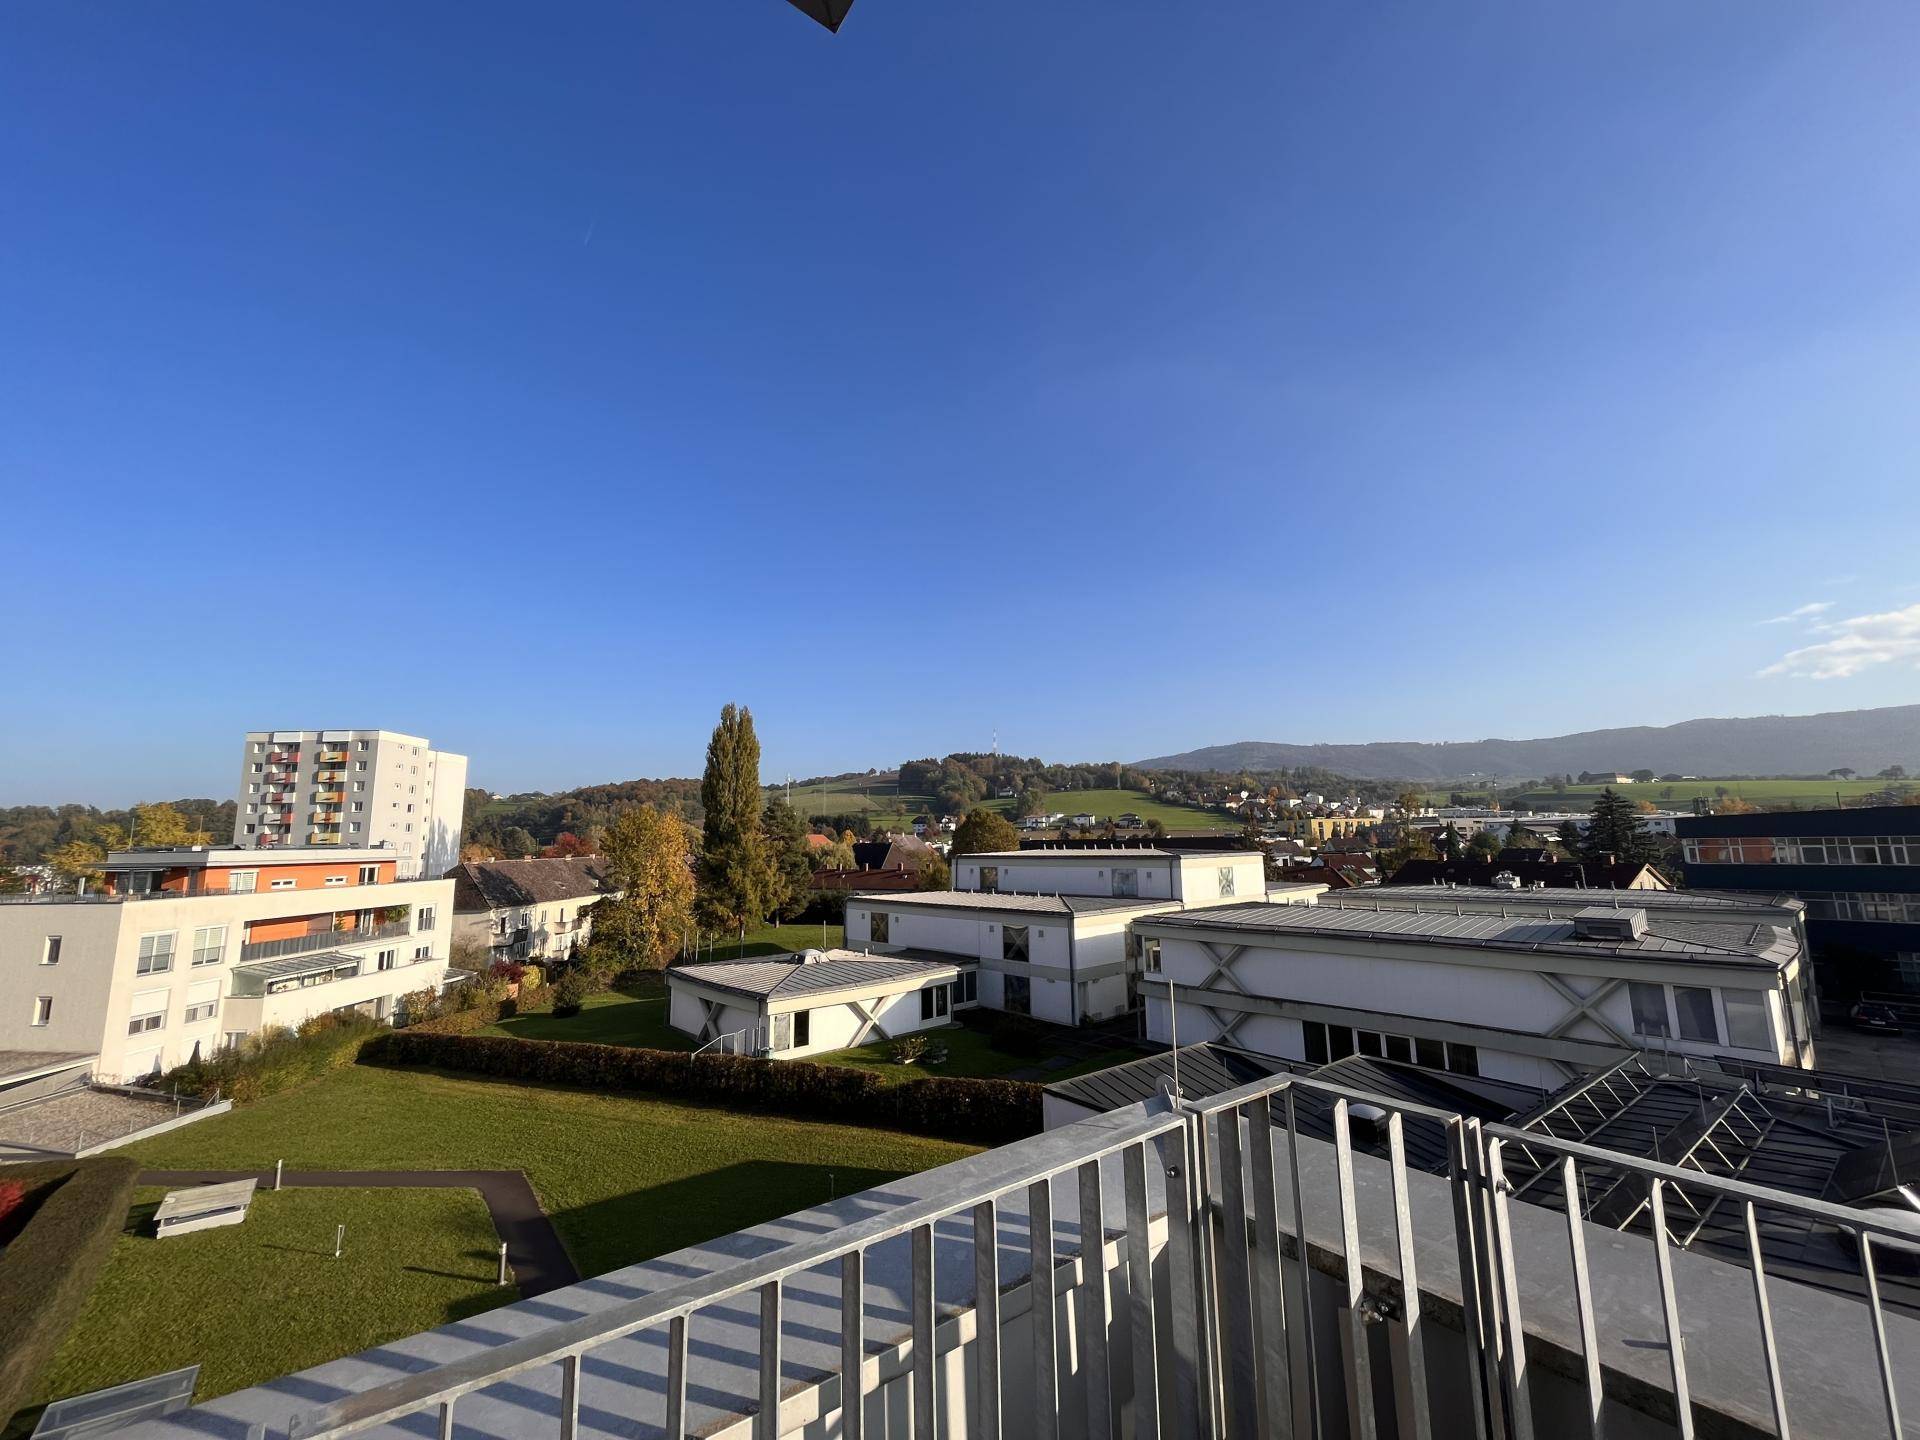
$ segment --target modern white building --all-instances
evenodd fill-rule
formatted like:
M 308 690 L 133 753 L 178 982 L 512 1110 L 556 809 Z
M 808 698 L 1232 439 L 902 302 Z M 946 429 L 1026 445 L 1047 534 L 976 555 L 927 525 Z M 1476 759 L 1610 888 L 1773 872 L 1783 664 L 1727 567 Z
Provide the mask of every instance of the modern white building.
M 1261 898 L 1265 889 L 1263 857 L 1256 851 L 1180 851 L 1163 847 L 1115 848 L 1067 847 L 967 854 L 951 862 L 955 890 L 1008 894 L 1021 893 L 1169 900 L 1191 905 Z
M 399 857 L 400 876 L 440 878 L 458 861 L 468 757 L 433 749 L 425 738 L 381 730 L 250 731 L 245 738 L 233 840 L 235 846 L 246 849 L 324 846 L 389 846 Z
M 0 897 L 0 1051 L 91 1053 L 96 1079 L 125 1082 L 174 1067 L 266 1029 L 295 1026 L 312 1015 L 343 1009 L 387 1019 L 403 995 L 445 984 L 453 882 L 401 879 L 393 851 L 372 848 L 288 851 L 267 858 L 255 850 L 196 848 L 115 852 L 107 858 L 103 893 Z
M 703 1042 L 733 1051 L 791 1059 L 882 1041 L 951 1024 L 953 1010 L 975 1003 L 972 971 L 952 963 L 865 955 L 842 948 L 763 958 L 668 968 L 669 1024 Z
M 1283 1059 L 1327 1062 L 1357 1052 L 1551 1089 L 1585 1069 L 1604 1069 L 1637 1050 L 1805 1067 L 1814 1063 L 1806 1000 L 1808 960 L 1796 929 L 1765 922 L 1681 919 L 1643 907 L 1607 904 L 1554 913 L 1510 901 L 1506 912 L 1477 907 L 1412 909 L 1378 905 L 1331 896 L 1312 907 L 1230 906 L 1141 917 L 1133 924 L 1144 957 L 1148 1037 L 1163 1042 L 1221 1041 Z

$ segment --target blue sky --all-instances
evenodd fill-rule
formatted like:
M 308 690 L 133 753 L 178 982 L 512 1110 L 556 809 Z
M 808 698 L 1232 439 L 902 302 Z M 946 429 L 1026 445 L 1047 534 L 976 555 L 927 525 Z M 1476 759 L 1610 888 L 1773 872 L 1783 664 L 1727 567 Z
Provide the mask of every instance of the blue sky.
M 386 725 L 471 754 L 475 782 L 506 790 L 695 771 L 716 710 L 731 698 L 756 710 L 770 779 L 989 745 L 1061 759 L 1131 758 L 1226 740 L 1460 739 L 1920 701 L 1920 166 L 1920 9 L 1908 4 L 1321 5 L 861 0 L 836 38 L 776 0 L 284 6 L 19 0 L 0 51 L 0 564 L 11 604 L 0 643 L 0 803 L 226 793 L 247 727 Z

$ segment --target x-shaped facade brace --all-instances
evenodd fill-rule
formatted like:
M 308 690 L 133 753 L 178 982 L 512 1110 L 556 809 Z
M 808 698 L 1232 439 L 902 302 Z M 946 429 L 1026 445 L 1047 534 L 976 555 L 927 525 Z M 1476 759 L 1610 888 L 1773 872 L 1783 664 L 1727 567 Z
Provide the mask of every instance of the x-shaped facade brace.
M 858 1046 L 866 1042 L 869 1034 L 877 1032 L 879 1038 L 883 1040 L 892 1038 L 880 1023 L 874 1011 L 884 997 L 874 997 L 865 1001 L 852 1000 L 847 1002 L 849 1008 L 860 1023 L 860 1027 L 848 1044 L 849 1048 Z
M 1583 1019 L 1590 1021 L 1618 1043 L 1629 1048 L 1636 1048 L 1634 1041 L 1623 1034 L 1599 1013 L 1598 1006 L 1627 982 L 1618 978 L 1600 981 L 1592 990 L 1582 994 L 1564 977 L 1546 972 L 1539 972 L 1540 979 L 1573 1006 L 1546 1034 L 1550 1039 L 1565 1036 Z
M 722 1033 L 720 1028 L 725 1008 L 721 1002 L 701 997 L 699 1001 L 702 1009 L 702 1025 L 699 1038 L 703 1044 L 716 1038 Z
M 1241 995 L 1248 994 L 1232 972 L 1232 967 L 1248 948 L 1244 945 L 1223 946 L 1212 942 L 1203 942 L 1202 947 L 1212 968 L 1198 988 L 1203 989 L 1215 989 L 1217 980 L 1224 983 L 1219 987 Z

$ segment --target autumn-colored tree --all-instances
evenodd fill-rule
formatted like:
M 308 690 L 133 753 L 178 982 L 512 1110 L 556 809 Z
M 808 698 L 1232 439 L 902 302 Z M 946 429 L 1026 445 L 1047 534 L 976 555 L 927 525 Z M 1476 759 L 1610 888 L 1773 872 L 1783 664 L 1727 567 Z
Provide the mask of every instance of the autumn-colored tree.
M 956 829 L 951 844 L 951 855 L 957 857 L 962 855 L 1017 850 L 1020 836 L 1014 826 L 1000 814 L 983 808 L 976 808 L 968 812 Z
M 459 852 L 460 863 L 484 863 L 499 859 L 498 851 L 491 846 L 480 842 L 469 842 L 462 845 Z
M 49 852 L 46 857 L 49 864 L 60 874 L 70 879 L 97 883 L 103 878 L 102 871 L 106 856 L 105 848 L 91 841 L 75 839 Z
M 543 848 L 540 853 L 543 858 L 567 858 L 587 856 L 596 852 L 590 842 L 571 831 L 561 831 L 556 837 L 553 843 Z
M 1758 813 L 1758 806 L 1737 796 L 1730 795 L 1717 800 L 1713 807 L 1714 814 L 1721 815 Z
M 169 804 L 141 804 L 134 807 L 131 826 L 133 843 L 143 846 L 160 847 L 180 847 L 206 843 L 208 838 L 205 831 L 192 825 Z
M 607 880 L 623 894 L 597 901 L 590 911 L 593 952 L 597 955 L 604 949 L 630 962 L 655 967 L 664 965 L 680 948 L 692 929 L 695 889 L 690 863 L 693 839 L 691 828 L 677 817 L 644 805 L 621 814 L 608 828 L 604 840 Z
M 1403 824 L 1394 844 L 1378 852 L 1376 859 L 1382 876 L 1390 878 L 1398 869 L 1412 859 L 1437 859 L 1437 853 L 1426 830 Z
M 919 860 L 918 875 L 919 879 L 918 888 L 922 891 L 943 891 L 951 888 L 951 870 L 947 859 L 936 850 L 929 848 Z

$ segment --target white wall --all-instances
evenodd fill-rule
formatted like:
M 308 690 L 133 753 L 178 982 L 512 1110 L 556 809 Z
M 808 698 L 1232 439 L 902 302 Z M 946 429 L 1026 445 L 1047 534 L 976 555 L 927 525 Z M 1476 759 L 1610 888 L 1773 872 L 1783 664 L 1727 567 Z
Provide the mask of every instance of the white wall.
M 1219 904 L 1239 904 L 1264 901 L 1266 888 L 1264 862 L 1259 855 L 1230 853 L 1188 853 L 1180 856 L 1179 897 L 1188 908 Z M 1230 870 L 1232 879 L 1230 894 L 1223 894 L 1221 870 Z
M 1418 958 L 1417 947 L 1301 936 L 1295 949 L 1251 943 L 1230 968 L 1234 980 L 1247 994 L 1381 1015 L 1380 1030 L 1393 1031 L 1392 1015 L 1542 1035 L 1558 1026 L 1572 1006 L 1539 973 L 1559 974 L 1584 995 L 1623 972 L 1617 957 L 1519 956 L 1490 953 L 1486 963 L 1473 963 L 1471 951 L 1436 946 L 1433 959 Z M 1642 983 L 1750 987 L 1766 985 L 1768 977 L 1750 971 L 1711 973 L 1710 967 L 1652 964 L 1631 967 Z M 1213 968 L 1199 938 L 1161 936 L 1161 974 L 1183 986 L 1203 984 Z M 1258 1015 L 1235 1028 L 1235 1043 L 1287 1058 L 1304 1058 L 1297 1024 Z M 1776 1046 L 1773 1051 L 1743 1049 L 1722 1043 L 1653 1040 L 1640 1043 L 1684 1053 L 1780 1062 L 1778 1004 L 1772 1003 Z M 1178 1019 L 1181 1044 L 1215 1038 L 1221 1028 L 1198 1004 L 1183 1001 Z M 1595 1008 L 1619 1034 L 1634 1040 L 1630 993 L 1621 985 Z M 1565 1032 L 1567 1038 L 1617 1046 L 1619 1039 L 1585 1018 Z M 1149 1037 L 1164 1042 L 1170 1039 L 1163 989 L 1160 1000 L 1149 1006 Z M 1715 994 L 1720 1034 L 1728 1034 L 1722 998 Z M 1508 1072 L 1499 1076 L 1534 1083 L 1530 1058 L 1524 1075 Z M 1482 1059 L 1483 1074 L 1499 1074 Z M 1221 936 L 1216 945 L 1238 943 Z
M 1112 872 L 1116 869 L 1135 871 L 1138 895 L 1148 899 L 1175 898 L 1174 861 L 1169 857 L 1121 857 L 1108 852 L 1032 851 L 1010 858 L 965 856 L 954 863 L 954 888 L 965 891 L 979 891 L 981 865 L 998 868 L 997 890 L 1002 893 L 1067 894 L 1086 896 L 1113 896 Z

